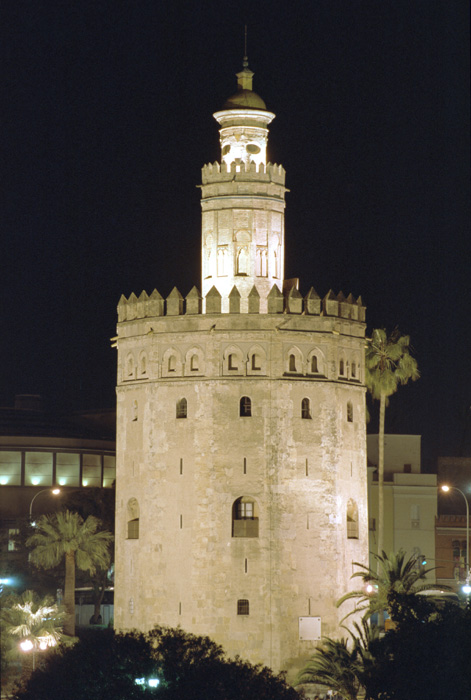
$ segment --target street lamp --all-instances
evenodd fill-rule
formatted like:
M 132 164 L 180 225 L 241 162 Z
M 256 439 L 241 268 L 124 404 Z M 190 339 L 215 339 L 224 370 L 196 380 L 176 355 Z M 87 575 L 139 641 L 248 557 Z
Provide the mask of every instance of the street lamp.
M 33 504 L 36 498 L 41 494 L 45 492 L 49 492 L 53 494 L 53 495 L 57 495 L 62 491 L 58 488 L 53 488 L 55 489 L 43 489 L 34 495 L 31 501 L 29 509 L 29 520 L 32 525 L 35 525 L 32 521 L 32 512 Z
M 468 500 L 465 494 L 458 488 L 454 486 L 449 486 L 445 484 L 440 487 L 443 492 L 448 492 L 453 489 L 459 492 L 463 497 L 465 501 L 466 507 L 466 586 L 471 592 L 470 586 L 470 582 L 471 570 L 469 566 L 469 505 Z

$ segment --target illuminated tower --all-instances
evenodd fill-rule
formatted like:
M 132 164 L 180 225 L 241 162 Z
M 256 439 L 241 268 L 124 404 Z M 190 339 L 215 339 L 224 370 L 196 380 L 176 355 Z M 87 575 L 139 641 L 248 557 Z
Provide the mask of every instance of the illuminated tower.
M 346 610 L 338 611 L 334 603 L 349 587 L 353 561 L 367 562 L 368 540 L 366 478 L 364 356 L 365 311 L 360 299 L 329 291 L 322 300 L 312 287 L 303 298 L 295 283 L 283 285 L 285 172 L 281 166 L 266 163 L 267 127 L 274 116 L 252 89 L 252 74 L 247 65 L 238 75 L 239 91 L 214 115 L 220 126 L 222 161 L 202 168 L 202 295 L 195 286 L 184 298 L 175 287 L 165 300 L 157 291 L 121 298 L 118 308 L 117 481 L 115 621 L 117 627 L 147 629 L 158 622 L 215 638 L 227 651 L 293 674 L 313 651 L 320 634 L 335 634 Z
M 281 166 L 267 164 L 267 152 L 268 126 L 276 115 L 266 110 L 265 102 L 252 90 L 253 73 L 244 59 L 244 69 L 237 74 L 238 92 L 226 101 L 223 110 L 215 113 L 214 117 L 220 125 L 221 162 L 205 166 L 202 171 L 202 290 L 204 298 L 214 284 L 221 295 L 223 312 L 229 311 L 229 295 L 235 286 L 243 298 L 241 311 L 247 312 L 247 297 L 254 286 L 260 296 L 262 313 L 267 311 L 267 296 L 275 282 L 281 290 L 283 285 L 284 245 L 285 172 Z

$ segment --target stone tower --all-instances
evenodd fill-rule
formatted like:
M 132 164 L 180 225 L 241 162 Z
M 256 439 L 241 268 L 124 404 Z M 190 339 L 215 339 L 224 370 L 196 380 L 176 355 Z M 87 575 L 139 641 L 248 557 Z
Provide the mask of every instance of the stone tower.
M 322 300 L 312 287 L 303 298 L 295 280 L 283 281 L 285 172 L 281 166 L 266 163 L 267 127 L 275 116 L 252 90 L 252 74 L 246 62 L 238 77 L 238 91 L 214 116 L 220 126 L 221 162 L 204 166 L 202 174 L 202 294 L 194 286 L 185 298 L 175 287 L 165 300 L 157 291 L 121 298 L 118 308 L 117 473 L 115 623 L 118 629 L 146 629 L 160 623 L 211 636 L 229 652 L 294 674 L 312 652 L 320 635 L 335 635 L 346 609 L 336 610 L 335 601 L 349 588 L 353 561 L 367 562 L 368 546 L 364 365 L 365 315 L 361 300 L 329 291 Z

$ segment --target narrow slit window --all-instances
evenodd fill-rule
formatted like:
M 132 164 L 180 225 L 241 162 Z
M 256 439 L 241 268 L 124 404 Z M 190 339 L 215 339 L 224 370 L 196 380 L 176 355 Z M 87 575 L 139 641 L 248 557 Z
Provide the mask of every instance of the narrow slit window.
M 228 357 L 228 369 L 231 370 L 236 370 L 238 369 L 237 360 L 236 356 L 234 354 L 230 354 Z
M 237 602 L 237 615 L 249 615 L 249 600 L 247 599 L 239 599 Z
M 352 378 L 356 378 L 356 363 L 354 362 L 352 362 L 351 369 L 351 374 Z
M 289 371 L 292 372 L 296 372 L 296 358 L 294 354 L 290 354 L 289 357 Z
M 353 499 L 349 499 L 347 506 L 347 539 L 359 539 L 359 531 L 358 512 L 358 508 L 356 503 Z
M 316 354 L 311 357 L 311 373 L 318 373 L 318 362 Z
M 252 413 L 251 403 L 251 399 L 247 396 L 243 396 L 240 400 L 240 416 L 243 417 L 251 417 Z
M 348 402 L 347 405 L 347 422 L 353 422 L 353 406 L 351 402 Z
M 171 355 L 168 359 L 168 371 L 171 372 L 175 372 L 176 370 L 176 357 L 175 355 Z
M 186 398 L 181 398 L 181 399 L 177 401 L 176 408 L 176 418 L 179 419 L 183 418 L 187 418 L 187 402 Z
M 339 363 L 339 375 L 342 376 L 344 375 L 344 361 L 342 358 Z
M 311 410 L 310 401 L 307 397 L 302 399 L 301 408 L 301 417 L 304 419 L 311 419 Z
M 199 371 L 198 355 L 194 354 L 191 356 L 190 363 L 190 371 Z

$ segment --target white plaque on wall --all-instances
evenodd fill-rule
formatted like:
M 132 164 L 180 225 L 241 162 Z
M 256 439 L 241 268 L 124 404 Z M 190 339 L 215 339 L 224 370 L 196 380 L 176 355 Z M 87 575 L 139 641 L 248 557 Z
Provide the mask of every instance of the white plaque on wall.
M 321 639 L 321 617 L 299 617 L 299 640 L 304 641 L 317 641 Z

